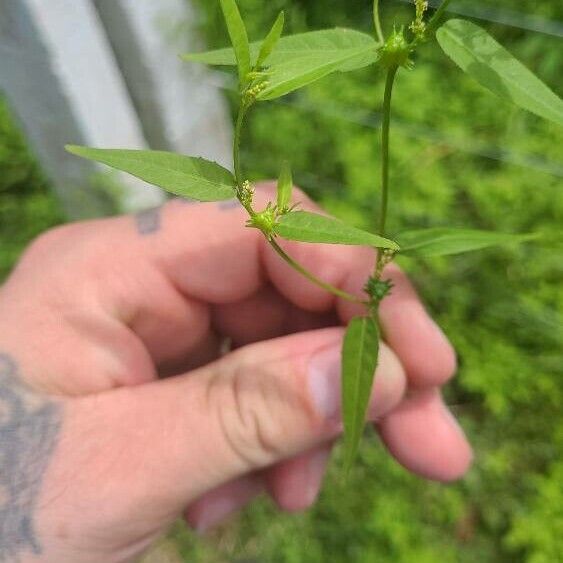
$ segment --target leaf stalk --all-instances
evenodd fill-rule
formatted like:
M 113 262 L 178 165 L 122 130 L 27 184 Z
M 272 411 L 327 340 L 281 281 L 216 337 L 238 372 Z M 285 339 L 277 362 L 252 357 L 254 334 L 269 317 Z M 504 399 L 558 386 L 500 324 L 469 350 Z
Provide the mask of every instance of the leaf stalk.
M 325 290 L 340 298 L 354 303 L 368 305 L 368 302 L 354 295 L 344 291 L 328 283 L 321 280 L 296 261 L 284 251 L 274 239 L 270 239 L 269 243 L 279 256 L 283 259 L 293 268 L 310 281 Z

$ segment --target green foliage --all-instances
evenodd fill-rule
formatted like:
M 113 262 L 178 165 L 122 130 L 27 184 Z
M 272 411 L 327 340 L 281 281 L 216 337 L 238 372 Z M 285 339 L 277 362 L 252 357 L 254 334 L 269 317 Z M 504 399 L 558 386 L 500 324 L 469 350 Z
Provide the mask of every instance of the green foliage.
M 248 84 L 248 76 L 251 69 L 249 43 L 248 37 L 245 25 L 242 19 L 235 0 L 220 0 L 221 6 L 235 55 L 238 68 L 240 86 L 242 90 Z
M 336 71 L 352 71 L 374 63 L 377 59 L 376 52 L 378 45 L 371 36 L 354 30 L 339 28 L 309 32 L 281 38 L 269 57 L 264 61 L 268 68 L 264 90 L 257 95 L 257 100 L 269 100 L 277 98 L 310 84 Z M 233 49 L 221 49 L 204 53 L 182 55 L 184 60 L 204 63 L 210 65 L 220 65 L 232 66 L 237 61 Z M 263 42 L 257 42 L 250 45 L 251 58 L 257 57 Z
M 469 21 L 454 19 L 445 24 L 437 31 L 437 39 L 444 52 L 463 70 L 485 87 L 500 97 L 544 118 L 563 126 L 563 100 L 516 59 L 484 30 Z
M 537 496 L 532 505 L 516 516 L 514 528 L 507 538 L 507 544 L 514 548 L 531 547 L 530 563 L 551 563 L 558 560 L 563 552 L 563 486 L 563 462 L 559 461 L 554 464 L 549 474 L 535 479 L 533 486 L 538 492 Z M 549 522 L 553 525 L 545 527 L 544 522 Z
M 500 245 L 519 243 L 537 238 L 536 235 L 515 235 L 490 231 L 486 231 L 463 229 L 432 228 L 430 229 L 413 230 L 402 233 L 397 237 L 401 247 L 401 254 L 424 257 L 453 255 L 492 247 Z
M 363 431 L 376 368 L 378 363 L 379 341 L 379 331 L 375 320 L 371 317 L 356 317 L 350 322 L 345 335 L 342 353 L 342 414 L 345 432 L 344 453 L 345 472 L 349 472 L 356 458 Z
M 454 341 L 461 369 L 445 396 L 475 445 L 476 462 L 469 476 L 460 483 L 444 487 L 414 477 L 398 466 L 374 439 L 365 441 L 347 480 L 342 480 L 343 450 L 338 447 L 319 503 L 304 516 L 279 514 L 272 502 L 262 501 L 203 541 L 183 532 L 176 533 L 186 559 L 202 562 L 252 560 L 280 563 L 360 562 L 435 563 L 539 563 L 557 561 L 560 551 L 560 475 L 555 468 L 563 446 L 563 404 L 562 349 L 563 272 L 558 249 L 548 248 L 540 241 L 529 245 L 501 247 L 457 257 L 402 261 L 435 318 Z M 508 232 L 541 231 L 555 236 L 563 222 L 563 163 L 561 159 L 562 129 L 482 94 L 482 88 L 468 76 L 455 73 L 438 48 L 428 42 L 419 49 L 416 72 L 398 74 L 393 105 L 390 232 L 445 224 Z M 283 159 L 291 159 L 296 183 L 335 215 L 367 230 L 375 230 L 378 201 L 374 194 L 380 172 L 378 139 L 383 75 L 373 65 L 356 73 L 337 73 L 280 102 L 261 107 L 249 121 L 242 161 L 249 177 L 256 179 L 276 177 Z M 239 0 L 250 34 L 259 37 L 283 6 L 289 34 L 337 26 L 371 26 L 368 0 L 321 1 Z M 563 59 L 559 37 L 488 23 L 487 28 L 520 59 L 531 65 L 547 83 L 558 85 L 563 74 Z M 540 18 L 563 21 L 563 4 L 557 0 L 539 0 L 532 5 L 515 6 L 513 0 L 484 0 L 483 15 L 503 10 L 533 13 Z M 225 45 L 215 2 L 200 0 L 209 46 Z M 392 30 L 391 12 L 398 10 L 397 23 L 412 21 L 412 6 L 382 2 L 383 29 Z
M 6 276 L 25 247 L 33 238 L 47 229 L 62 222 L 63 216 L 58 203 L 52 193 L 48 189 L 48 185 L 42 174 L 9 112 L 4 99 L 0 97 L 0 284 Z
M 336 71 L 347 71 L 356 70 L 373 63 L 377 60 L 376 50 L 378 45 L 370 36 L 353 30 L 341 29 L 334 29 L 304 34 L 293 38 L 289 37 L 285 47 L 293 46 L 292 55 L 277 63 L 270 62 L 270 66 L 266 88 L 258 96 L 258 100 L 270 100 L 280 97 L 320 79 Z
M 69 145 L 65 148 L 74 155 L 99 162 L 116 169 L 126 172 L 176 195 L 201 201 L 219 201 L 233 198 L 235 194 L 235 182 L 231 173 L 216 163 L 200 158 L 192 157 L 161 151 L 130 150 L 124 149 L 98 149 Z
M 395 242 L 373 234 L 350 226 L 336 219 L 322 215 L 303 211 L 295 211 L 282 216 L 274 231 L 280 236 L 288 240 L 315 243 L 321 243 L 371 246 L 375 248 L 384 248 L 398 250 L 399 246 Z
M 250 216 L 247 226 L 260 229 L 279 256 L 310 281 L 335 295 L 357 303 L 358 297 L 326 283 L 315 276 L 285 252 L 274 240 L 276 235 L 302 242 L 346 244 L 364 244 L 375 236 L 317 214 L 287 210 L 270 202 L 264 212 L 256 213 L 252 205 L 252 191 L 242 174 L 240 152 L 242 131 L 248 111 L 256 100 L 274 99 L 312 83 L 335 70 L 358 70 L 377 60 L 386 70 L 381 123 L 381 190 L 378 229 L 380 241 L 373 246 L 399 250 L 397 245 L 390 247 L 388 240 L 382 238 L 386 233 L 390 185 L 390 132 L 393 89 L 399 68 L 413 69 L 414 64 L 410 57 L 434 32 L 450 1 L 444 0 L 428 24 L 425 20 L 427 2 L 415 0 L 415 19 L 408 28 L 415 38 L 407 39 L 404 26 L 394 29 L 386 41 L 382 34 L 378 1 L 374 0 L 373 13 L 376 35 L 381 46 L 369 36 L 340 28 L 290 37 L 284 42 L 286 54 L 281 47 L 277 50 L 278 60 L 270 63 L 266 70 L 254 68 L 250 86 L 241 92 L 233 146 L 236 189 L 237 197 Z M 546 97 L 546 87 L 518 63 L 484 31 L 468 22 L 453 20 L 442 28 L 439 35 L 442 48 L 468 73 L 479 77 L 493 70 L 494 80 L 487 76 L 486 85 L 490 82 L 498 89 L 495 79 L 502 78 L 516 93 L 515 101 L 534 111 L 534 105 L 525 104 L 528 98 L 537 102 L 537 96 Z M 512 240 L 525 240 L 530 237 L 518 238 L 481 231 L 456 231 L 437 229 L 428 232 L 410 231 L 404 235 L 407 253 L 425 256 L 444 256 L 497 245 Z M 367 280 L 369 314 L 377 315 L 381 301 L 391 288 L 381 284 L 384 269 L 395 257 L 393 252 L 379 252 L 377 256 L 373 276 Z M 281 31 L 274 27 L 263 44 L 258 57 L 264 63 L 275 53 Z M 224 63 L 231 55 L 216 52 L 202 55 L 209 60 Z M 540 100 L 540 111 L 543 116 L 557 98 L 553 92 L 553 99 Z M 343 364 L 359 360 L 347 357 L 351 349 L 349 344 L 343 348 Z M 234 57 L 240 65 L 240 56 L 234 43 Z M 526 87 L 531 88 L 526 97 L 521 95 Z M 229 15 L 222 4 L 224 14 L 229 25 Z M 350 38 L 358 41 L 362 37 L 361 43 L 350 43 Z M 240 15 L 235 5 L 238 23 Z
M 261 46 L 255 66 L 259 68 L 263 66 L 266 61 L 270 56 L 280 40 L 282 35 L 285 21 L 285 16 L 283 10 L 278 16 L 269 33 L 264 40 Z

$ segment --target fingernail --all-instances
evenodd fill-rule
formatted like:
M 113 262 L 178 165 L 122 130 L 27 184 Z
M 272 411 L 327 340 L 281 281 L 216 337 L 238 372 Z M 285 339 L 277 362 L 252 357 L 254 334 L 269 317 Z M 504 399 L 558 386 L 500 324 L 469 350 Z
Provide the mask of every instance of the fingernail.
M 340 397 L 341 348 L 339 343 L 338 345 L 322 349 L 311 358 L 308 368 L 308 382 L 310 394 L 317 413 L 328 421 L 336 421 L 339 417 L 341 404 Z
M 325 450 L 323 449 L 314 454 L 309 461 L 307 481 L 307 487 L 306 491 L 307 503 L 309 505 L 313 504 L 316 500 L 320 491 L 330 454 L 330 450 Z

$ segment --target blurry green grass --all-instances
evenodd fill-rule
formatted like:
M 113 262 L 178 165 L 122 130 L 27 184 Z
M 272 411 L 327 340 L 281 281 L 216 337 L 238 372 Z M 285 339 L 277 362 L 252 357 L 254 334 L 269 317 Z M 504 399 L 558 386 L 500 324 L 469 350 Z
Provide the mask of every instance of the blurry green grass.
M 59 209 L 58 203 L 48 189 L 47 183 L 26 145 L 22 134 L 8 108 L 6 101 L 0 96 L 0 282 L 7 274 L 21 252 L 31 239 L 48 228 L 63 221 L 63 216 Z
M 447 398 L 470 436 L 476 451 L 475 467 L 462 483 L 445 486 L 427 483 L 408 474 L 388 457 L 372 434 L 362 447 L 361 459 L 348 482 L 341 482 L 338 450 L 319 503 L 310 513 L 298 516 L 281 515 L 264 499 L 210 537 L 200 541 L 179 526 L 173 534 L 186 560 L 206 563 L 232 561 L 284 562 L 436 562 L 553 563 L 561 560 L 563 551 L 563 452 L 562 376 L 563 246 L 540 243 L 515 249 L 504 249 L 425 263 L 404 262 L 433 314 L 454 342 L 460 357 L 459 376 L 447 388 Z M 560 237 L 563 223 L 563 130 L 503 104 L 458 72 L 430 45 L 420 55 L 416 72 L 400 74 L 394 107 L 391 229 L 436 225 L 494 228 L 511 232 L 543 231 L 547 241 Z M 263 104 L 252 112 L 245 141 L 244 166 L 253 179 L 275 176 L 283 158 L 292 161 L 297 182 L 338 216 L 372 228 L 377 207 L 378 145 L 377 121 L 382 89 L 381 73 L 372 69 L 352 75 L 335 76 L 277 104 Z M 27 239 L 62 218 L 4 106 L 0 107 L 0 275 L 5 274 Z M 282 1 L 239 0 L 253 38 L 260 37 L 281 7 L 287 8 L 290 31 L 341 25 L 370 26 L 369 2 L 357 0 Z M 489 29 L 562 95 L 563 57 L 561 39 L 493 25 Z M 532 5 L 490 0 L 483 5 L 532 12 L 563 22 L 563 6 L 559 0 L 539 0 Z M 221 46 L 227 42 L 215 1 L 198 0 L 205 17 L 201 25 L 211 46 Z M 400 5 L 386 1 L 383 8 Z

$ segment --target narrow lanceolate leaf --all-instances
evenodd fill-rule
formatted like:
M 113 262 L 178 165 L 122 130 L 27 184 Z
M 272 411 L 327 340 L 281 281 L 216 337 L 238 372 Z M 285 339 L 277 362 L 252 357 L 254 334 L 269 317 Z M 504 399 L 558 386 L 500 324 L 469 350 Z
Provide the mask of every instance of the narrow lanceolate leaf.
M 367 246 L 386 249 L 399 250 L 398 244 L 393 241 L 348 225 L 339 220 L 321 215 L 304 211 L 296 211 L 282 216 L 275 228 L 275 233 L 285 239 L 304 242 L 319 243 L 352 245 Z
M 534 239 L 538 235 L 518 235 L 477 230 L 437 228 L 415 230 L 402 233 L 397 238 L 401 246 L 401 254 L 426 257 L 451 255 L 483 249 L 490 247 L 514 243 L 518 243 Z
M 277 190 L 277 207 L 282 212 L 288 208 L 291 198 L 293 187 L 293 181 L 291 168 L 288 162 L 284 162 L 278 181 Z
M 437 39 L 444 52 L 463 70 L 485 87 L 500 97 L 506 99 L 539 116 L 563 125 L 563 100 L 522 64 L 484 30 L 472 23 L 464 20 L 452 19 L 445 24 L 437 31 Z
M 376 63 L 378 44 L 370 35 L 350 29 L 336 28 L 282 37 L 265 61 L 270 73 L 266 78 L 268 84 L 265 90 L 258 96 L 259 100 L 273 99 L 307 85 L 336 71 L 352 71 Z M 204 53 L 183 55 L 183 60 L 200 62 L 211 65 L 223 65 L 230 66 L 236 64 L 236 58 L 233 49 L 223 49 Z M 257 57 L 262 43 L 250 44 L 251 58 Z
M 280 40 L 283 31 L 285 19 L 285 17 L 283 10 L 279 15 L 266 38 L 264 40 L 261 46 L 256 63 L 256 67 L 262 67 Z
M 372 317 L 358 317 L 353 319 L 349 325 L 345 335 L 342 353 L 342 414 L 344 426 L 345 448 L 345 463 L 346 471 L 350 469 L 356 456 L 364 427 L 376 369 L 378 360 L 379 344 L 379 333 L 377 324 Z
M 232 173 L 214 162 L 199 158 L 186 156 L 169 152 L 119 149 L 98 149 L 71 145 L 67 145 L 66 150 L 74 154 L 109 166 L 128 173 L 178 196 L 195 199 L 201 201 L 219 201 L 233 198 L 235 182 Z
M 246 28 L 241 16 L 235 0 L 220 0 L 222 10 L 232 44 L 238 70 L 241 88 L 247 84 L 248 80 L 248 75 L 251 69 L 249 42 Z

